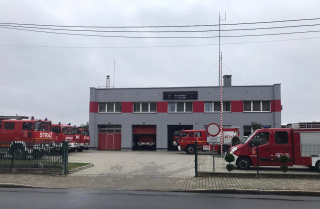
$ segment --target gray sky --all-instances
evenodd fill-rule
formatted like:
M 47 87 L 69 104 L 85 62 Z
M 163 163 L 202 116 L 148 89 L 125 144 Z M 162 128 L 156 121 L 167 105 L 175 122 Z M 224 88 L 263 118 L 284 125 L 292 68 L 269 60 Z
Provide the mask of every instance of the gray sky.
M 117 88 L 138 87 L 212 86 L 218 85 L 218 38 L 186 39 L 134 39 L 78 36 L 51 34 L 0 28 L 0 61 L 1 65 L 0 100 L 0 115 L 27 115 L 42 119 L 46 117 L 54 122 L 70 123 L 77 125 L 86 123 L 89 118 L 89 87 L 105 86 L 105 78 L 107 74 L 111 76 L 111 85 Z M 220 23 L 225 24 L 320 18 L 320 2 L 316 0 L 293 1 L 241 0 L 220 1 L 208 0 L 93 0 L 54 0 L 22 0 L 18 1 L 2 0 L 0 4 L 0 23 L 9 23 L 74 26 L 140 26 L 183 25 L 218 25 L 219 13 L 227 12 L 227 19 Z M 232 74 L 232 85 L 269 85 L 282 83 L 282 123 L 313 121 L 319 121 L 320 111 L 320 98 L 316 93 L 320 88 L 319 54 L 320 44 L 320 32 L 298 34 L 256 37 L 221 37 L 221 49 L 223 56 L 223 74 Z M 278 29 L 243 31 L 222 31 L 221 35 L 235 35 L 314 31 L 320 31 L 320 26 Z M 265 24 L 221 26 L 221 30 L 226 29 L 252 28 L 320 24 L 320 20 Z M 218 36 L 217 32 L 203 33 L 105 33 L 102 35 L 153 36 Z M 142 30 L 198 30 L 219 29 L 216 27 L 203 27 L 199 28 L 147 28 Z M 117 64 L 114 77 L 114 60 Z M 122 29 L 102 29 L 106 30 L 124 30 Z M 76 33 L 89 34 L 85 31 Z

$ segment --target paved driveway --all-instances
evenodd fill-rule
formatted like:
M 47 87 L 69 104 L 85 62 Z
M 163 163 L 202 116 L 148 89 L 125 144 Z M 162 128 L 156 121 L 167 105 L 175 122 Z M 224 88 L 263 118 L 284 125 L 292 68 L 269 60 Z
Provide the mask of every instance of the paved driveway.
M 110 151 L 86 150 L 80 153 L 77 152 L 69 154 L 69 162 L 85 162 L 94 164 L 93 167 L 71 174 L 71 176 L 118 176 L 146 176 L 169 177 L 195 177 L 194 160 L 194 155 L 188 155 L 184 152 L 152 151 Z M 212 172 L 213 168 L 212 155 L 208 154 L 198 156 L 198 172 Z M 320 175 L 316 172 L 311 172 L 308 168 L 301 166 L 295 166 L 290 168 L 288 174 L 305 174 Z M 217 155 L 215 158 L 215 171 L 226 173 L 226 162 Z M 269 173 L 282 174 L 279 167 L 260 167 L 260 173 Z M 231 173 L 239 173 L 248 174 L 257 173 L 256 168 L 252 168 L 248 170 L 240 170 L 236 169 Z
M 149 176 L 181 176 L 190 177 L 194 176 L 194 155 L 188 155 L 184 152 L 151 151 L 110 151 L 86 150 L 80 153 L 77 152 L 69 154 L 69 162 L 84 162 L 93 163 L 95 166 L 69 175 L 75 176 L 92 175 L 102 175 L 133 176 L 137 175 L 142 176 L 144 175 Z

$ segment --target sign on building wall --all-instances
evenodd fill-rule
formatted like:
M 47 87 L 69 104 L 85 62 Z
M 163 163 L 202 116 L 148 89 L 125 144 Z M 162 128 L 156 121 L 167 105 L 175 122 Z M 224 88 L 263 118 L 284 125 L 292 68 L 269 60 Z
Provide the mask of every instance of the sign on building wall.
M 198 98 L 198 92 L 196 91 L 182 91 L 180 92 L 163 92 L 163 100 L 197 100 Z

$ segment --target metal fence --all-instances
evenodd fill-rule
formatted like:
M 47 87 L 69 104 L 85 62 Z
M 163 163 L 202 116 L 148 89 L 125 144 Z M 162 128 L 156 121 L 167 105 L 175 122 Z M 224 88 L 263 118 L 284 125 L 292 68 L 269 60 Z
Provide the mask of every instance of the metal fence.
M 225 167 L 224 160 L 222 160 L 223 156 L 222 154 L 222 156 L 218 154 L 213 150 L 203 150 L 203 147 L 201 146 L 197 146 L 197 141 L 195 144 L 195 176 L 197 177 L 199 172 L 221 172 L 225 171 Z
M 54 173 L 66 175 L 68 171 L 68 142 L 58 143 L 51 142 L 47 141 L 31 141 L 33 142 L 17 141 L 8 142 L 0 141 L 0 172 L 5 173 L 14 173 L 18 172 L 27 173 Z

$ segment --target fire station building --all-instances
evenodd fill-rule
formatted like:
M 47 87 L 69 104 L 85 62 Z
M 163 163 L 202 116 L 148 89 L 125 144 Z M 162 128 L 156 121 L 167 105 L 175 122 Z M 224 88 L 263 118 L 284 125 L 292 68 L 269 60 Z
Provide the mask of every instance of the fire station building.
M 183 87 L 161 88 L 90 88 L 90 99 L 89 122 L 91 141 L 91 147 L 97 148 L 103 150 L 140 149 L 161 150 L 178 150 L 172 144 L 173 135 L 175 131 L 191 129 L 199 129 L 204 130 L 207 125 L 211 123 L 216 123 L 220 125 L 220 86 L 207 86 L 205 87 Z M 246 138 L 252 131 L 251 122 L 261 123 L 264 127 L 281 128 L 281 84 L 268 85 L 246 86 L 231 86 L 231 75 L 224 75 L 223 98 L 223 127 L 240 127 L 240 138 Z M 139 146 L 139 142 L 142 138 L 146 141 L 154 141 L 153 146 Z

